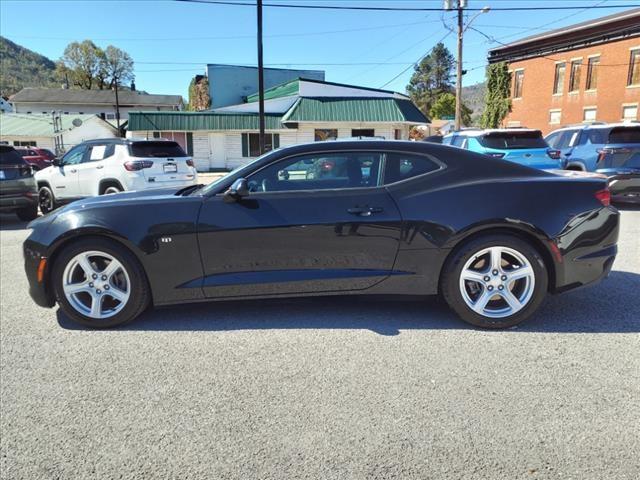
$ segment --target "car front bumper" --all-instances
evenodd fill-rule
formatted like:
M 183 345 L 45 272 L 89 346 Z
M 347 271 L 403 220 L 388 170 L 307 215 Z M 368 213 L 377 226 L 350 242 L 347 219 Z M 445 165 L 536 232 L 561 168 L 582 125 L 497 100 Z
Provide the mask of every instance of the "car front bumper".
M 23 250 L 25 271 L 29 286 L 29 294 L 36 304 L 43 307 L 53 307 L 55 303 L 54 295 L 49 282 L 47 281 L 49 276 L 48 261 L 45 247 L 32 239 L 28 238 L 23 245 Z

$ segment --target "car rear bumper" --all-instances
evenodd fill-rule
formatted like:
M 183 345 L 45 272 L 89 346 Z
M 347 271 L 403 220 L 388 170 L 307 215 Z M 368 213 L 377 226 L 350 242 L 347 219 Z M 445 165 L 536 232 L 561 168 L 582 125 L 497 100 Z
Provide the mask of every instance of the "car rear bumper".
M 634 175 L 624 175 L 614 176 L 609 178 L 609 187 L 613 201 L 640 203 L 640 175 Z
M 582 214 L 573 218 L 554 242 L 557 254 L 556 263 L 556 280 L 553 291 L 560 292 L 595 283 L 606 277 L 611 269 L 617 253 L 617 243 L 619 232 L 619 212 L 614 207 L 605 207 L 600 209 Z
M 24 192 L 26 193 L 14 194 L 6 194 L 0 195 L 0 211 L 14 211 L 19 209 L 37 206 L 38 203 L 37 192 Z

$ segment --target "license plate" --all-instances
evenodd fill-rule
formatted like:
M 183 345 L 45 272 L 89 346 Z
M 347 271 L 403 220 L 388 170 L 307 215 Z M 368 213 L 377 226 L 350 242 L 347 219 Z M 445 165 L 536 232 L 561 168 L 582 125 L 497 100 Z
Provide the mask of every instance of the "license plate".
M 164 167 L 164 173 L 176 173 L 177 171 L 177 165 L 175 164 L 164 164 L 163 169 Z

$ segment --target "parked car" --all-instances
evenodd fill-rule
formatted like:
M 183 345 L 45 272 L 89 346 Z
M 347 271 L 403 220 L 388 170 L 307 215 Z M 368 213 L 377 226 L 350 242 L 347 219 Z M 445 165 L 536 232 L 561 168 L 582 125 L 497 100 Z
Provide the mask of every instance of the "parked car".
M 439 144 L 443 143 L 443 136 L 441 135 L 431 135 L 422 139 L 422 141 L 427 142 L 433 143 L 437 143 Z
M 564 127 L 553 131 L 544 138 L 550 146 L 556 150 L 560 150 L 562 156 L 566 162 L 566 168 L 570 170 L 591 171 L 595 171 L 599 156 L 601 151 L 606 148 L 609 141 L 609 136 L 613 128 L 632 129 L 639 125 L 629 124 L 619 124 L 593 123 L 592 124 L 578 125 Z
M 606 179 L 597 177 L 572 178 L 560 176 L 460 149 L 424 142 L 364 140 L 314 143 L 275 150 L 207 186 L 175 187 L 85 199 L 31 222 L 32 232 L 24 244 L 25 267 L 32 297 L 40 306 L 51 307 L 57 302 L 68 317 L 91 327 L 106 328 L 133 320 L 149 307 L 207 300 L 245 299 L 346 294 L 432 295 L 441 292 L 452 309 L 467 323 L 493 329 L 518 324 L 535 312 L 548 292 L 561 292 L 598 281 L 608 274 L 616 256 L 620 213 L 610 205 Z M 320 178 L 304 174 L 328 162 L 348 165 Z
M 137 140 L 109 139 L 87 141 L 72 148 L 60 159 L 54 161 L 52 166 L 36 173 L 39 195 L 40 210 L 44 213 L 48 213 L 59 205 L 83 198 L 126 191 L 174 187 L 179 188 L 196 184 L 197 174 L 193 161 L 176 142 L 164 140 Z
M 48 167 L 52 164 L 52 160 L 49 160 L 47 156 L 43 155 L 42 153 L 35 149 L 31 147 L 16 147 L 16 152 L 28 163 L 36 170 L 40 170 Z
M 32 149 L 41 156 L 42 156 L 46 159 L 52 161 L 56 158 L 56 156 L 51 150 L 43 148 L 37 147 L 29 147 Z
M 561 169 L 564 165 L 559 151 L 550 147 L 544 139 L 540 130 L 519 129 L 491 129 L 487 130 L 477 129 L 471 129 L 454 132 L 444 137 L 443 144 L 455 146 L 497 158 L 506 160 L 534 168 L 546 170 Z
M 0 145 L 0 212 L 7 213 L 15 212 L 21 220 L 28 221 L 35 219 L 38 214 L 37 188 L 33 173 L 32 167 L 19 155 L 14 147 L 6 145 Z
M 608 133 L 607 143 L 600 149 L 596 165 L 596 172 L 607 175 L 613 201 L 640 203 L 640 125 L 630 126 L 616 126 L 610 129 Z

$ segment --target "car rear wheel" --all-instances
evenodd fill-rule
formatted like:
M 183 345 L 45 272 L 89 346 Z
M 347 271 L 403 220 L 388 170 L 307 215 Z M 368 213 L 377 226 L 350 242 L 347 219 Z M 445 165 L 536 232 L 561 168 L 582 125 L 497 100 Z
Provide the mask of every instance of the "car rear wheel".
M 117 186 L 113 185 L 106 187 L 103 193 L 105 195 L 114 194 L 122 192 L 122 189 Z
M 39 206 L 42 213 L 46 214 L 57 208 L 55 197 L 52 191 L 48 186 L 45 185 L 39 188 Z
M 143 312 L 150 303 L 149 289 L 143 269 L 133 254 L 120 245 L 105 239 L 93 238 L 79 241 L 66 248 L 54 262 L 52 277 L 56 299 L 65 314 L 78 323 L 95 328 L 107 328 L 124 324 L 133 320 Z
M 471 324 L 485 328 L 504 328 L 519 324 L 535 312 L 545 297 L 548 283 L 547 271 L 543 260 L 537 250 L 527 242 L 519 238 L 506 235 L 492 235 L 473 240 L 454 252 L 446 264 L 442 279 L 442 291 L 449 306 L 465 321 Z
M 30 221 L 35 219 L 38 215 L 38 205 L 33 205 L 29 207 L 22 208 L 16 211 L 18 218 L 23 221 Z

